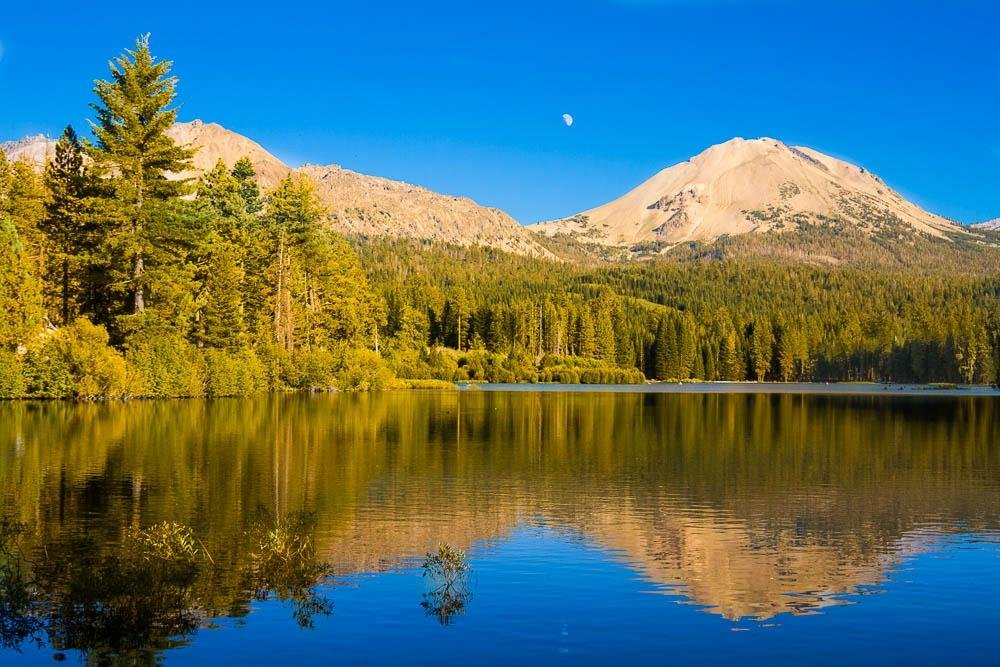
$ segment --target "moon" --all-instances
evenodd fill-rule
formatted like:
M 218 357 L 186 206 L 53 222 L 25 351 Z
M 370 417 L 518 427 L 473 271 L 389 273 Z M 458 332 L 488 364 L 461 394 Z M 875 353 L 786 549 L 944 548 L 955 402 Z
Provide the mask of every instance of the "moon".
M 571 127 L 574 122 L 573 116 L 565 112 L 562 116 L 564 122 L 567 127 Z

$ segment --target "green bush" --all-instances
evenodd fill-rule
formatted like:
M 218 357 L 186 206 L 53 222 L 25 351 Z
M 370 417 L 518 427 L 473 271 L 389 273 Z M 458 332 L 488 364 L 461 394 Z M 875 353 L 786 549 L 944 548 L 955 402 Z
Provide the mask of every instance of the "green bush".
M 46 398 L 73 398 L 81 400 L 95 400 L 113 398 L 126 398 L 137 393 L 136 379 L 119 352 L 110 347 L 108 333 L 103 327 L 95 325 L 81 317 L 71 324 L 49 334 L 27 353 L 24 364 L 24 371 L 28 395 Z
M 337 387 L 345 391 L 374 391 L 387 389 L 395 386 L 395 377 L 382 358 L 375 352 L 363 349 L 355 349 L 346 351 L 343 361 L 343 366 L 338 376 Z
M 199 397 L 205 394 L 205 380 L 206 372 L 204 360 L 198 349 L 178 334 L 164 331 L 149 330 L 135 332 L 126 341 L 126 359 L 136 373 L 140 387 L 140 395 L 147 397 Z
M 453 354 L 449 351 L 441 348 L 432 348 L 426 355 L 425 362 L 428 366 L 430 370 L 430 377 L 434 379 L 454 381 L 458 367 L 458 363 L 457 354 Z
M 203 352 L 206 376 L 205 392 L 207 396 L 217 397 L 232 396 L 244 396 L 268 389 L 267 373 L 264 365 L 253 350 L 249 349 L 232 352 L 216 349 L 208 349 Z
M 6 399 L 19 398 L 24 396 L 26 391 L 26 387 L 21 367 L 21 363 L 16 353 L 6 350 L 0 350 L 0 399 Z
M 336 373 L 342 362 L 342 355 L 327 349 L 297 349 L 289 359 L 284 370 L 283 376 L 286 384 L 290 387 L 298 389 L 323 390 L 329 390 L 335 386 Z

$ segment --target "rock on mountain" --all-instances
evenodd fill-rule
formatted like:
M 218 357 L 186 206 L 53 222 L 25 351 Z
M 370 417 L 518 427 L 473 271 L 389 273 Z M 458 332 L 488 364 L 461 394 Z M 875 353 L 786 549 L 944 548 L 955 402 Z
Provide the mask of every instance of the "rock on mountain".
M 789 146 L 770 138 L 748 140 L 737 138 L 712 147 L 684 163 L 669 167 L 614 201 L 564 219 L 536 224 L 529 228 L 547 236 L 568 235 L 582 242 L 611 246 L 630 247 L 658 242 L 666 246 L 694 240 L 710 241 L 721 236 L 773 230 L 796 230 L 812 225 L 848 223 L 868 232 L 916 231 L 935 237 L 964 232 L 962 226 L 921 209 L 887 186 L 880 178 L 864 169 L 804 147 Z

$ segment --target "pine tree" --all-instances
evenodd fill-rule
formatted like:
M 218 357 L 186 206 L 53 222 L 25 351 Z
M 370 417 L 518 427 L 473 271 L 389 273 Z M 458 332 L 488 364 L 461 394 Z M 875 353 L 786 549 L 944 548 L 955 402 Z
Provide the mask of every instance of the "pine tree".
M 260 195 L 260 191 L 256 181 L 256 172 L 249 157 L 243 155 L 234 165 L 231 174 L 237 181 L 240 195 L 242 199 L 245 213 L 254 215 L 262 211 L 264 205 Z
M 680 362 L 679 357 L 679 347 L 677 337 L 677 327 L 670 316 L 665 315 L 660 319 L 657 329 L 654 346 L 654 373 L 657 378 L 663 380 L 674 380 L 679 379 Z
M 34 262 L 41 264 L 44 248 L 44 237 L 40 229 L 40 224 L 45 214 L 45 190 L 43 181 L 36 172 L 34 165 L 25 157 L 0 167 L 0 214 L 6 214 L 17 230 L 21 241 Z
M 94 91 L 100 101 L 92 105 L 98 119 L 90 124 L 98 142 L 87 150 L 97 167 L 112 187 L 113 197 L 105 201 L 105 207 L 115 210 L 109 236 L 114 249 L 126 258 L 129 267 L 123 272 L 132 297 L 131 312 L 142 315 L 146 307 L 146 293 L 151 282 L 146 273 L 146 261 L 155 246 L 150 231 L 154 218 L 162 213 L 158 205 L 189 193 L 188 181 L 167 178 L 189 168 L 193 151 L 176 145 L 167 133 L 176 120 L 176 110 L 170 106 L 174 101 L 177 79 L 170 75 L 171 61 L 157 61 L 149 49 L 149 34 L 137 39 L 135 48 L 117 57 L 110 65 L 111 79 L 96 81 Z
M 614 323 L 612 315 L 612 306 L 607 299 L 602 299 L 597 304 L 594 320 L 594 326 L 597 358 L 609 363 L 614 363 L 616 356 L 616 345 Z
M 761 317 L 753 322 L 750 337 L 750 365 L 756 380 L 762 382 L 770 370 L 772 361 L 774 336 L 769 322 Z
M 745 378 L 744 376 L 737 346 L 735 333 L 729 331 L 723 338 L 719 353 L 721 378 L 728 381 L 739 381 Z
M 208 264 L 204 286 L 204 303 L 201 313 L 198 341 L 202 346 L 235 350 L 245 345 L 245 327 L 243 309 L 243 299 L 240 289 L 243 279 L 243 271 L 239 264 L 239 253 L 232 244 L 220 240 L 214 245 Z
M 89 206 L 89 198 L 95 194 L 95 185 L 85 164 L 83 147 L 73 127 L 68 125 L 56 144 L 54 158 L 45 168 L 45 181 L 49 194 L 45 209 L 45 216 L 40 225 L 48 240 L 49 281 L 57 291 L 58 316 L 49 318 L 68 325 L 90 305 L 93 299 L 88 297 L 98 290 L 99 286 L 88 284 L 98 272 L 87 269 L 98 263 L 96 252 L 99 241 L 97 224 Z
M 596 356 L 597 350 L 595 326 L 593 316 L 589 307 L 585 306 L 580 309 L 577 321 L 577 354 L 582 357 L 592 358 Z

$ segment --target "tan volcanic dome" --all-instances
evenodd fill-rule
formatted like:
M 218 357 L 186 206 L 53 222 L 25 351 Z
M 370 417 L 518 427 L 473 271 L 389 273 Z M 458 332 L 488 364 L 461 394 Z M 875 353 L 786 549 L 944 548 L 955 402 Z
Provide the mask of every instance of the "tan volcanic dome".
M 532 230 L 546 235 L 569 234 L 586 241 L 617 247 L 656 241 L 670 244 L 759 231 L 797 228 L 797 222 L 835 216 L 864 228 L 871 228 L 871 218 L 890 213 L 914 230 L 941 238 L 945 232 L 964 232 L 959 225 L 921 209 L 888 187 L 881 179 L 864 169 L 804 147 L 792 147 L 770 138 L 748 140 L 737 138 L 712 147 L 686 162 L 668 167 L 615 201 L 564 219 L 533 225 Z

